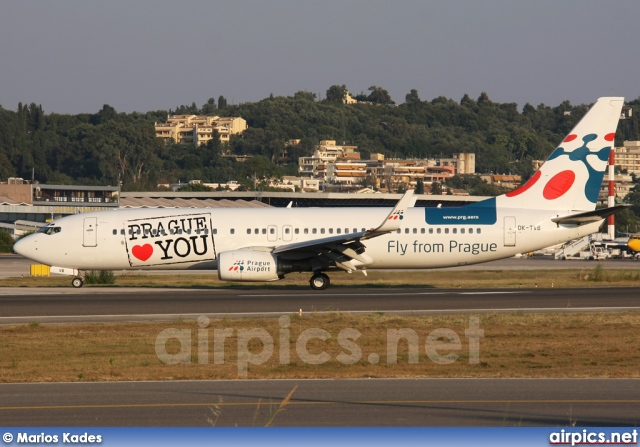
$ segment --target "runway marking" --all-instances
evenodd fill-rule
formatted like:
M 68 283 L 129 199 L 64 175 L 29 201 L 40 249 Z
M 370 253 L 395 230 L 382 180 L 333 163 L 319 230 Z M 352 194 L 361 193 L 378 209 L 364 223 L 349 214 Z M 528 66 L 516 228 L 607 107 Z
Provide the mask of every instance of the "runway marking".
M 521 291 L 523 292 L 517 291 L 474 291 L 472 292 L 456 292 L 456 294 L 463 295 L 477 295 L 498 294 L 509 294 L 528 293 L 532 293 L 528 291 Z
M 174 320 L 178 318 L 195 319 L 203 315 L 213 318 L 276 317 L 284 315 L 297 314 L 298 310 L 284 310 L 282 311 L 257 312 L 223 313 L 206 312 L 186 314 L 133 314 L 111 315 L 29 316 L 0 317 L 0 325 L 26 323 L 37 321 L 41 323 L 61 323 L 78 321 L 80 323 L 105 322 L 120 322 L 153 321 L 161 322 Z M 572 307 L 550 308 L 494 308 L 448 309 L 383 310 L 378 309 L 360 310 L 337 309 L 333 310 L 307 310 L 303 313 L 324 314 L 346 313 L 353 314 L 369 314 L 379 312 L 389 315 L 420 315 L 490 313 L 547 313 L 556 312 L 560 313 L 575 312 L 621 312 L 640 311 L 640 307 Z
M 452 291 L 430 292 L 404 292 L 392 293 L 396 291 L 391 291 L 383 293 L 325 293 L 277 294 L 251 294 L 237 295 L 240 297 L 307 297 L 336 297 L 345 296 L 349 297 L 358 296 L 381 296 L 388 297 L 393 295 L 408 296 L 413 295 L 417 296 L 428 295 L 454 295 L 477 294 L 518 294 L 533 293 L 530 291 L 526 291 L 497 291 L 475 292 L 460 292 Z
M 605 403 L 622 404 L 640 404 L 640 399 L 602 399 L 598 400 L 578 399 L 551 399 L 499 400 L 493 399 L 491 400 L 404 400 L 382 401 L 300 401 L 292 400 L 286 405 L 403 405 L 412 404 L 416 405 L 425 404 L 530 404 L 601 404 Z M 37 406 L 6 406 L 0 407 L 0 411 L 23 410 L 56 410 L 79 409 L 142 408 L 192 407 L 210 407 L 214 406 L 225 407 L 239 407 L 265 405 L 265 400 L 246 402 L 218 402 L 196 403 L 167 403 L 145 404 L 112 404 Z M 285 396 L 267 399 L 277 402 L 281 401 Z

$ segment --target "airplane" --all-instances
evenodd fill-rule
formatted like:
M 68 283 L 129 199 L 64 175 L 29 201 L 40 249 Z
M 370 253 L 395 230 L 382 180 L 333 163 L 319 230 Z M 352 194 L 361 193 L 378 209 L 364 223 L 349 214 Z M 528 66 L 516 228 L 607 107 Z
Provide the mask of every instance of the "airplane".
M 417 208 L 412 190 L 407 191 L 393 208 L 320 208 L 206 209 L 167 208 L 163 209 L 128 209 L 79 214 L 60 218 L 14 244 L 15 252 L 36 262 L 52 266 L 51 272 L 73 275 L 72 286 L 81 288 L 84 282 L 81 270 L 170 269 L 217 269 L 218 278 L 225 281 L 277 281 L 292 272 L 311 272 L 310 285 L 313 290 L 325 290 L 331 282 L 325 271 L 366 272 L 371 269 L 424 269 L 481 263 L 530 252 L 597 232 L 604 219 L 625 206 L 621 205 L 596 210 L 596 204 L 624 99 L 620 97 L 603 97 L 598 100 L 531 178 L 522 186 L 505 194 L 462 206 Z

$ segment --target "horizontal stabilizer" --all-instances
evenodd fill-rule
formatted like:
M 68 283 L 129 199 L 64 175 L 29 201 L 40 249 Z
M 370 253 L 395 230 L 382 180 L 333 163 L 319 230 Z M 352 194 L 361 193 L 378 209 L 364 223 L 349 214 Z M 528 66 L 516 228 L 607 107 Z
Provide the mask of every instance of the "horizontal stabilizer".
M 598 209 L 593 211 L 553 218 L 552 221 L 558 224 L 577 225 L 596 222 L 604 219 L 617 212 L 630 206 L 627 204 L 622 204 L 611 207 Z

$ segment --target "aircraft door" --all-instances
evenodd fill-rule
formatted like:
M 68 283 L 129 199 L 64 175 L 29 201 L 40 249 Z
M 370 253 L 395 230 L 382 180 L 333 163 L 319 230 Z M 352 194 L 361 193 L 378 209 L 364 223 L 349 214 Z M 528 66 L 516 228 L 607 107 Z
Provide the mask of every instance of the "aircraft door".
M 97 218 L 92 217 L 90 218 L 84 218 L 83 233 L 83 247 L 97 247 Z
M 516 221 L 515 217 L 510 216 L 506 216 L 504 219 L 504 246 L 516 246 Z
M 282 239 L 287 242 L 292 241 L 293 230 L 291 225 L 285 225 L 283 226 L 282 235 Z
M 272 242 L 276 242 L 278 237 L 278 235 L 277 226 L 273 225 L 269 225 L 267 228 L 267 235 L 268 241 Z

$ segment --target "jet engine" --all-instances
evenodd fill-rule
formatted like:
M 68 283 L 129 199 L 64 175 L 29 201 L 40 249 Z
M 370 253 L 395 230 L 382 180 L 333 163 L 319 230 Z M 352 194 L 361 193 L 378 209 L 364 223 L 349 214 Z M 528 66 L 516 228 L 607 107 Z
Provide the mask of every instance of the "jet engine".
M 239 249 L 220 253 L 218 261 L 218 273 L 219 279 L 226 281 L 273 281 L 283 278 L 282 273 L 278 274 L 278 260 L 276 255 L 266 251 L 257 251 L 250 249 Z

